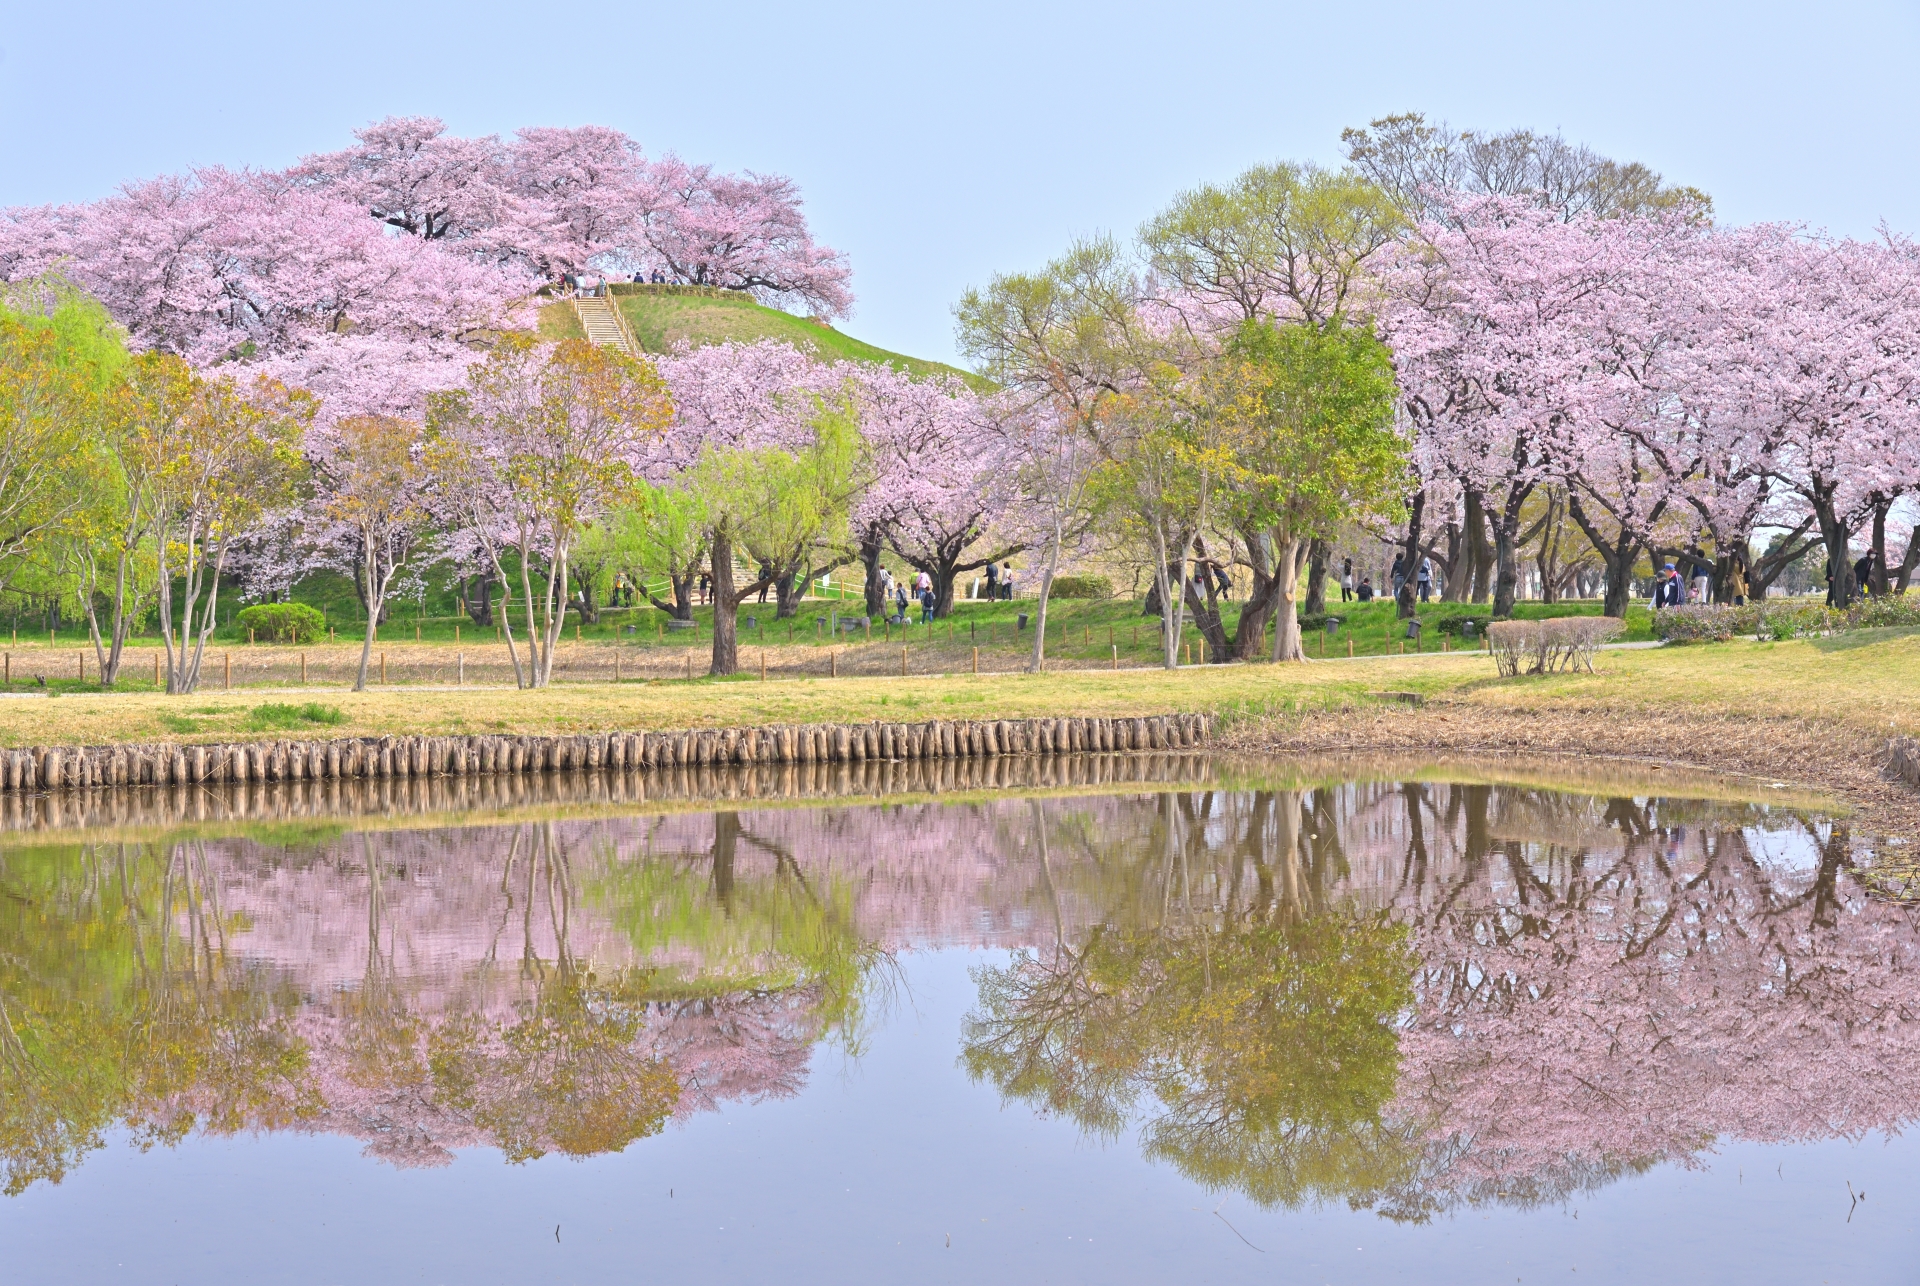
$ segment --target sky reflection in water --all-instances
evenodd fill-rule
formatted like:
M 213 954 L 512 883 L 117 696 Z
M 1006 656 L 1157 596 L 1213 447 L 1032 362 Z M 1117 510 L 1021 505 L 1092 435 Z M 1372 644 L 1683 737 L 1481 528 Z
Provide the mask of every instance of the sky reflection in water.
M 1110 1279 L 1483 1281 L 1550 1273 L 1564 1280 L 1904 1280 L 1917 1242 L 1908 1202 L 1920 1155 L 1899 1133 L 1920 1103 L 1920 1029 L 1911 1015 L 1920 938 L 1912 913 L 1868 898 L 1845 872 L 1846 827 L 1764 805 L 1486 785 L 1360 781 L 1311 786 L 673 814 L 426 829 L 8 847 L 0 861 L 0 1243 L 24 1280 L 606 1280 Z

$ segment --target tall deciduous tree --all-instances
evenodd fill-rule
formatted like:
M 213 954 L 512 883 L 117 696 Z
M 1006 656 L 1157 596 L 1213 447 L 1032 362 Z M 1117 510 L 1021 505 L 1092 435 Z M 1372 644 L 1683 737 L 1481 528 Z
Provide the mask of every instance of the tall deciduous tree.
M 372 644 L 394 576 L 407 561 L 431 516 L 427 503 L 430 487 L 420 424 L 386 416 L 354 416 L 341 419 L 332 429 L 330 447 L 321 464 L 326 516 L 351 527 L 363 552 L 359 573 L 361 597 L 368 611 L 354 688 L 357 692 L 365 688 Z
M 569 555 L 582 530 L 603 512 L 629 496 L 639 479 L 639 465 L 665 434 L 674 414 L 667 388 L 652 365 L 572 339 L 550 347 L 510 336 L 486 362 L 472 369 L 467 389 L 438 400 L 435 418 L 445 444 L 436 452 L 436 468 L 503 583 L 511 583 L 502 557 L 509 548 L 515 553 L 529 657 L 523 669 L 508 615 L 503 631 L 519 684 L 527 688 L 548 684 L 567 602 Z M 535 589 L 535 566 L 546 566 L 543 588 Z
M 714 624 L 710 674 L 723 677 L 738 670 L 737 609 L 747 597 L 772 583 L 775 565 L 790 565 L 799 550 L 847 527 L 851 505 L 867 477 L 866 451 L 849 398 L 821 399 L 810 423 L 810 440 L 796 449 L 707 446 L 684 483 L 697 499 L 708 520 L 708 556 L 713 588 Z M 753 558 L 761 568 L 760 577 L 743 587 L 736 582 L 734 565 L 737 551 Z
M 312 396 L 263 379 L 247 385 L 233 379 L 193 378 L 190 404 L 179 418 L 157 419 L 141 445 L 148 456 L 143 465 L 157 481 L 152 535 L 156 551 L 160 621 L 169 693 L 190 693 L 197 688 L 205 645 L 216 625 L 219 585 L 231 541 L 262 513 L 291 501 L 304 469 L 299 441 L 314 412 Z
M 1246 322 L 1228 352 L 1249 367 L 1245 379 L 1252 413 L 1229 418 L 1226 491 L 1269 534 L 1278 584 L 1276 624 L 1272 660 L 1305 660 L 1296 608 L 1299 576 L 1312 535 L 1333 531 L 1358 516 L 1391 511 L 1405 487 L 1407 445 L 1394 428 L 1396 388 L 1389 352 L 1370 330 L 1333 321 L 1323 327 L 1304 322 L 1282 327 Z

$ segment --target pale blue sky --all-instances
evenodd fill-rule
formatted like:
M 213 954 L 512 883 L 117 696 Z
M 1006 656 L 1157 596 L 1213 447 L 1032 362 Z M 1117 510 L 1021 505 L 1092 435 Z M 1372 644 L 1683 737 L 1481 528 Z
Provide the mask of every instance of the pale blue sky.
M 1462 126 L 1547 128 L 1711 192 L 1723 220 L 1793 219 L 1865 236 L 1881 222 L 1920 233 L 1916 4 L 1836 0 L 1813 4 L 1053 4 L 997 0 L 965 6 L 559 4 L 254 3 L 14 4 L 0 32 L 0 204 L 96 198 L 123 180 L 202 163 L 275 167 L 346 142 L 351 128 L 388 114 L 437 114 L 460 133 L 508 132 L 519 125 L 601 123 L 625 129 L 650 152 L 792 175 L 802 186 L 817 237 L 851 255 L 859 304 L 848 332 L 912 354 L 951 358 L 951 301 L 995 271 L 1035 266 L 1080 232 L 1132 229 L 1179 188 L 1276 157 L 1337 161 L 1339 129 L 1393 111 L 1420 110 Z

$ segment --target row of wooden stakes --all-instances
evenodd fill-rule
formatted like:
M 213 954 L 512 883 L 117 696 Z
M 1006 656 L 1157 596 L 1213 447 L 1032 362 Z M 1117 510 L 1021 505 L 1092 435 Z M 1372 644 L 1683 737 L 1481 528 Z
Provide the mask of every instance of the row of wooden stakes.
M 1019 720 L 841 724 L 602 733 L 567 736 L 529 735 L 418 736 L 211 744 L 30 748 L 0 752 L 0 787 L 13 792 L 107 787 L 316 780 L 395 779 L 705 765 L 955 759 L 1017 755 L 1176 750 L 1199 746 L 1213 730 L 1211 715 L 1177 714 L 1129 718 L 1047 718 Z
M 742 809 L 768 803 L 869 802 L 890 797 L 965 793 L 1082 790 L 1092 792 L 1131 787 L 1151 791 L 1199 789 L 1217 782 L 1215 757 L 1191 750 L 1075 755 L 1024 755 L 969 759 L 740 764 L 512 775 L 503 774 L 408 778 L 279 781 L 0 793 L 0 836 L 10 832 L 211 824 L 350 822 L 360 817 L 417 818 L 430 825 L 436 817 L 495 813 L 507 816 L 518 809 L 669 809 L 681 805 Z

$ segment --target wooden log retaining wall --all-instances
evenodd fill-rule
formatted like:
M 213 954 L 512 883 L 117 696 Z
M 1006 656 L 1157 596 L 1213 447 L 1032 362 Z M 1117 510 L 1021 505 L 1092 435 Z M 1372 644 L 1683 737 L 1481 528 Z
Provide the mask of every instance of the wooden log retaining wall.
M 694 766 L 990 759 L 1005 756 L 1188 749 L 1202 744 L 1212 730 L 1211 716 L 1191 714 L 1127 718 L 1082 718 L 783 726 L 549 736 L 421 736 L 210 744 L 32 748 L 0 751 L 0 790 L 11 793 L 118 787 L 350 780 L 393 780 Z
M 890 796 L 1026 790 L 1200 789 L 1218 782 L 1213 758 L 1182 750 L 1074 755 L 1031 755 L 944 759 L 695 765 L 554 773 L 338 779 L 187 785 L 106 787 L 0 795 L 0 832 L 46 832 L 114 826 L 173 826 L 186 824 L 334 822 L 372 815 L 388 819 L 549 807 L 633 807 L 685 805 L 720 808 L 782 802 L 869 801 Z

